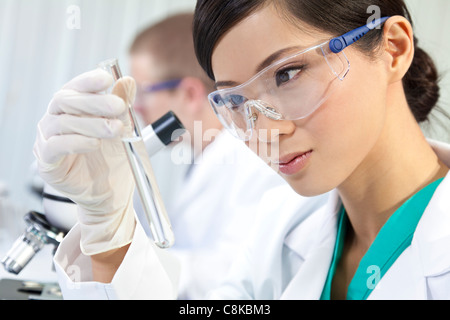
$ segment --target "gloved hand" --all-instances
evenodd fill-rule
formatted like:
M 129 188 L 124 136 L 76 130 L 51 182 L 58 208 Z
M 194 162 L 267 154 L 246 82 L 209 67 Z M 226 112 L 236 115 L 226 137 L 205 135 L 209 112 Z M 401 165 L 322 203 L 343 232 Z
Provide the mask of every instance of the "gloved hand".
M 81 249 L 84 254 L 89 255 L 97 254 L 121 247 L 131 242 L 135 225 L 133 202 L 134 181 L 121 140 L 121 136 L 132 129 L 127 104 L 134 99 L 136 88 L 134 80 L 129 77 L 122 78 L 115 85 L 111 94 L 103 94 L 111 86 L 113 78 L 100 68 L 74 78 L 55 94 L 37 128 L 37 136 L 34 147 L 34 153 L 37 160 L 39 174 L 47 183 L 78 204 L 78 218 L 81 231 Z

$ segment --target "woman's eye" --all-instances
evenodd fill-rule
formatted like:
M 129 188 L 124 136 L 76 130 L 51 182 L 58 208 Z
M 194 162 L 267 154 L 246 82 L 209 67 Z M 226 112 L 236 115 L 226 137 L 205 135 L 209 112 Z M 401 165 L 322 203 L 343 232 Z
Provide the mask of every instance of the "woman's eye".
M 240 95 L 229 95 L 226 99 L 226 100 L 228 103 L 229 107 L 234 109 L 239 107 L 242 106 L 243 102 L 244 104 L 246 100 L 246 98 Z
M 215 105 L 219 106 L 223 106 L 224 102 L 222 98 L 219 94 L 217 94 L 212 97 L 212 101 L 213 101 Z
M 282 70 L 278 72 L 277 73 L 275 77 L 277 86 L 283 85 L 291 80 L 295 77 L 302 71 L 303 67 L 297 67 L 293 68 Z

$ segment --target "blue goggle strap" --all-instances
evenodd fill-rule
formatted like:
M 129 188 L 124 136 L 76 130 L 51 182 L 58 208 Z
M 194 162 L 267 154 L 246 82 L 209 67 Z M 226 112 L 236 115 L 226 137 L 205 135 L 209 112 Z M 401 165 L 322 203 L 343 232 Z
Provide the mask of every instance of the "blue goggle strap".
M 169 89 L 173 89 L 177 87 L 178 87 L 182 80 L 183 79 L 178 79 L 174 80 L 171 80 L 163 82 L 148 86 L 143 89 L 144 92 L 149 93 L 164 90 Z
M 371 22 L 366 25 L 353 30 L 341 36 L 332 39 L 329 44 L 330 50 L 334 53 L 339 53 L 347 47 L 354 43 L 360 39 L 371 30 L 376 28 L 386 21 L 390 17 L 384 17 Z

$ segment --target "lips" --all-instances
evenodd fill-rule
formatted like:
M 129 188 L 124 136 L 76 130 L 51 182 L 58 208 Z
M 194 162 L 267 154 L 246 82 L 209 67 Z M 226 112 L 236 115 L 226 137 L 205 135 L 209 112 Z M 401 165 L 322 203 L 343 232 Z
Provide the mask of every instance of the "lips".
M 286 175 L 291 175 L 295 174 L 303 169 L 306 165 L 312 153 L 312 150 L 309 151 L 291 154 L 281 157 L 279 163 L 278 162 L 280 172 Z

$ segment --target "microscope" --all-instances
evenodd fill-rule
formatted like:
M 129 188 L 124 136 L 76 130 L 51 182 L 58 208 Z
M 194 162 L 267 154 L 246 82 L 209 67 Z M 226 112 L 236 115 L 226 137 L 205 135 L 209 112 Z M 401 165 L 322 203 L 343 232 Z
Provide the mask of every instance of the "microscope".
M 13 274 L 18 275 L 44 246 L 53 245 L 53 255 L 60 243 L 69 230 L 77 223 L 77 204 L 47 184 L 43 184 L 42 201 L 44 213 L 33 211 L 28 212 L 24 217 L 26 228 L 22 235 L 16 240 L 1 262 L 6 270 Z M 158 120 L 142 130 L 143 138 L 149 158 L 174 141 L 186 131 L 174 113 L 169 112 Z M 0 287 L 5 289 L 0 291 L 0 299 L 62 299 L 61 293 L 57 284 L 41 284 L 36 282 L 7 279 L 0 279 Z M 8 297 L 1 296 L 6 290 Z
M 36 255 L 40 251 L 47 245 L 53 246 L 53 254 L 55 253 L 58 246 L 68 231 L 76 223 L 76 204 L 59 193 L 54 189 L 48 185 L 44 185 L 42 193 L 42 203 L 45 214 L 34 211 L 28 212 L 24 217 L 26 228 L 22 235 L 15 241 L 10 249 L 1 261 L 6 271 L 18 275 Z M 62 299 L 62 295 L 58 285 L 55 283 L 43 283 L 36 281 L 25 281 L 14 279 L 0 279 L 0 299 L 15 300 L 49 300 Z

